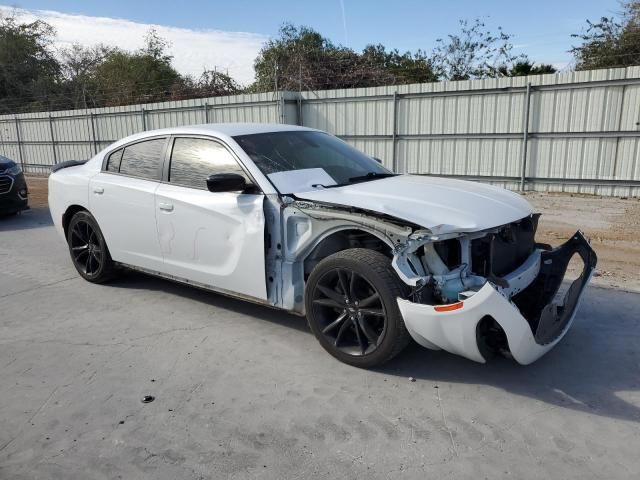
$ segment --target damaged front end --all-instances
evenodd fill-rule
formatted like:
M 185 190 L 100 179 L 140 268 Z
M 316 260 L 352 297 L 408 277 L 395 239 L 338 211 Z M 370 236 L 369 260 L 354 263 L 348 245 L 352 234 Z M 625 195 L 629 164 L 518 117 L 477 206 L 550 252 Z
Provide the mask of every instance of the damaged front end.
M 414 232 L 405 244 L 395 252 L 393 264 L 401 278 L 413 287 L 410 297 L 397 300 L 407 328 L 416 341 L 427 348 L 442 349 L 482 363 L 492 351 L 510 355 L 519 363 L 526 364 L 533 362 L 553 347 L 567 331 L 573 319 L 583 292 L 596 265 L 597 257 L 582 233 L 578 232 L 564 244 L 554 249 L 548 246 L 535 243 L 538 215 L 533 215 L 519 221 L 487 231 L 467 234 L 432 235 L 426 230 Z M 580 277 L 573 281 L 561 298 L 557 299 L 569 262 L 577 254 L 584 264 Z
M 396 273 L 408 287 L 406 296 L 397 300 L 407 329 L 416 342 L 430 349 L 441 349 L 483 363 L 494 352 L 510 356 L 523 365 L 531 363 L 552 348 L 568 330 L 585 288 L 596 266 L 597 256 L 579 231 L 557 249 L 535 242 L 539 214 L 529 215 L 515 222 L 479 231 L 463 231 L 450 224 L 428 229 L 391 217 L 364 210 L 314 202 L 292 200 L 284 203 L 280 240 L 274 240 L 273 275 L 282 279 L 281 288 L 273 288 L 274 302 L 293 312 L 304 314 L 303 295 L 306 278 L 319 260 L 341 249 L 359 247 L 379 250 L 389 256 Z M 581 275 L 560 296 L 568 264 L 576 254 L 583 264 Z

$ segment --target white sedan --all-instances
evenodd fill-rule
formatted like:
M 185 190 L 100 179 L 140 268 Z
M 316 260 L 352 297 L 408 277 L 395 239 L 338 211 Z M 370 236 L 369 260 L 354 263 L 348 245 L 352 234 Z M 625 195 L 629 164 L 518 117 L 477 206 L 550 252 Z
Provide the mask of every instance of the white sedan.
M 534 361 L 553 347 L 568 331 L 597 260 L 595 254 L 579 231 L 558 249 L 534 242 L 538 218 L 527 201 L 508 190 L 486 185 L 443 178 L 392 174 L 377 161 L 323 131 L 281 124 L 212 124 L 143 132 L 120 140 L 86 162 L 66 162 L 55 167 L 49 179 L 49 203 L 55 226 L 67 242 L 73 263 L 82 278 L 97 283 L 112 279 L 121 268 L 129 268 L 303 315 L 322 346 L 340 361 L 360 367 L 379 366 L 399 353 L 412 338 L 429 349 L 443 349 L 482 363 L 494 353 L 508 355 L 523 365 Z M 560 299 L 556 298 L 570 259 L 576 254 L 582 259 L 585 268 Z

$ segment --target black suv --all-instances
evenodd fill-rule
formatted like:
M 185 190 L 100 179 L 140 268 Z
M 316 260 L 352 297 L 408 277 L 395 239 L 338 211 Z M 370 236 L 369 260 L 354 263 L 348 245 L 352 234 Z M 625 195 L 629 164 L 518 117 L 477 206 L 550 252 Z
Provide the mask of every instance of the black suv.
M 28 208 L 28 192 L 26 182 L 22 170 L 19 165 L 6 157 L 0 156 L 0 215 L 11 215 Z

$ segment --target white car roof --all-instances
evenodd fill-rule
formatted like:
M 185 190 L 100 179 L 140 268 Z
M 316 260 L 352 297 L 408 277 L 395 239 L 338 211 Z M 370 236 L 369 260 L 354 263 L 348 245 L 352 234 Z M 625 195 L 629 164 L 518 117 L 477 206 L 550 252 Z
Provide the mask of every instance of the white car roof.
M 158 135 L 196 135 L 209 134 L 221 138 L 252 134 L 286 131 L 318 131 L 315 129 L 287 124 L 263 123 L 211 123 L 152 130 L 137 133 L 121 139 L 110 145 L 107 149 L 115 148 L 137 140 L 141 140 L 147 137 Z
M 258 123 L 213 123 L 209 124 L 202 124 L 176 127 L 154 130 L 150 130 L 136 134 L 136 136 L 147 136 L 161 134 L 214 134 L 218 136 L 232 136 L 253 134 L 286 131 L 312 131 L 315 129 L 286 124 Z
M 287 124 L 263 123 L 214 123 L 210 124 L 204 124 L 187 127 L 177 127 L 178 131 L 182 128 L 191 129 L 203 130 L 230 136 L 243 135 L 284 131 L 306 130 L 309 131 L 314 129 Z

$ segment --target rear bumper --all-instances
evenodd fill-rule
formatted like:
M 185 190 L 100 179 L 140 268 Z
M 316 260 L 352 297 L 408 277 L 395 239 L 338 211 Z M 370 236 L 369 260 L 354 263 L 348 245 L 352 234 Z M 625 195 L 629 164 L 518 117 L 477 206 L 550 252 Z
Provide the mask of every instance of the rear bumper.
M 534 254 L 539 261 L 528 261 L 529 267 L 519 272 L 516 280 L 526 278 L 528 283 L 517 289 L 518 293 L 510 297 L 514 290 L 503 289 L 488 282 L 474 295 L 464 301 L 461 307 L 455 310 L 437 312 L 432 305 L 420 304 L 403 299 L 397 300 L 408 330 L 416 342 L 428 348 L 445 350 L 479 362 L 485 363 L 478 328 L 482 320 L 489 317 L 499 325 L 506 337 L 507 346 L 513 358 L 519 363 L 525 365 L 534 362 L 556 345 L 570 328 L 586 286 L 596 265 L 597 256 L 581 232 L 577 232 L 571 239 L 561 246 L 552 250 L 537 250 Z M 581 274 L 567 289 L 560 303 L 554 303 L 554 299 L 563 281 L 569 261 L 576 254 L 582 259 L 584 266 Z

